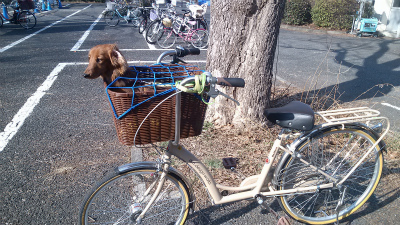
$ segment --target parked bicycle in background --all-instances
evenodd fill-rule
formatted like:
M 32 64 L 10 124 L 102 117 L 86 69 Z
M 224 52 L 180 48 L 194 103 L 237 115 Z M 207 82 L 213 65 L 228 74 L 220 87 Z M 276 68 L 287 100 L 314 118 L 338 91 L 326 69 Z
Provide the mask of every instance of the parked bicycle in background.
M 3 1 L 1 4 L 2 9 L 4 9 L 4 13 L 3 15 L 3 10 L 0 11 L 0 27 L 3 26 L 4 21 L 8 21 L 11 23 L 20 24 L 23 28 L 28 29 L 32 29 L 36 24 L 36 18 L 34 14 L 28 10 L 33 9 L 34 9 L 35 6 L 32 0 L 22 0 L 17 2 L 13 2 L 8 6 L 6 6 Z M 12 9 L 12 13 L 8 10 Z
M 203 28 L 196 29 L 196 21 L 191 20 L 187 17 L 182 18 L 178 16 L 173 16 L 170 18 L 165 18 L 162 20 L 163 28 L 158 36 L 157 43 L 160 47 L 165 48 L 169 48 L 173 46 L 179 38 L 185 42 L 190 43 L 193 47 L 202 49 L 208 47 L 208 37 L 209 35 L 207 30 Z
M 162 32 L 165 27 L 163 23 L 163 18 L 168 18 L 174 21 L 177 17 L 177 13 L 175 8 L 169 4 L 167 4 L 165 9 L 161 9 L 153 3 L 153 9 L 150 13 L 150 17 L 153 22 L 151 22 L 146 30 L 146 36 L 145 34 L 146 41 L 150 44 L 155 44 L 161 36 Z M 207 5 L 201 6 L 196 6 L 186 5 L 192 9 L 187 9 L 181 10 L 185 13 L 180 18 L 185 21 L 185 28 L 198 29 L 202 29 L 207 30 L 208 28 L 207 22 L 204 17 L 206 11 Z
M 134 27 L 138 27 L 140 22 L 140 18 L 141 12 L 136 7 L 129 4 L 125 1 L 124 0 L 125 4 L 112 2 L 107 2 L 107 8 L 105 12 L 104 13 L 104 19 L 107 24 L 112 27 L 117 26 L 122 18 L 124 20 L 128 23 L 129 23 L 131 22 Z

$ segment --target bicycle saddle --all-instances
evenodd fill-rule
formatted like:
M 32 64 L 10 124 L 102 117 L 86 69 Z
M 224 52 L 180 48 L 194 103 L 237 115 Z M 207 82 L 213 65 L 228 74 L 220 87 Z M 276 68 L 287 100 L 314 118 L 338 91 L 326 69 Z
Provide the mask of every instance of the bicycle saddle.
M 314 112 L 309 105 L 303 103 L 298 101 L 294 101 L 282 107 L 266 109 L 264 113 L 268 120 L 284 128 L 296 129 L 305 131 L 313 129 L 314 124 Z

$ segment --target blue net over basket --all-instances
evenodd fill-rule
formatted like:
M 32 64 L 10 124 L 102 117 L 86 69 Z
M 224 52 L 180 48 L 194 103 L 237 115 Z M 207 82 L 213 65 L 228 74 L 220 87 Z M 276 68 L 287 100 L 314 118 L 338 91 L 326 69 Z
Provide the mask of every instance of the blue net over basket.
M 175 85 L 177 81 L 196 75 L 202 74 L 205 70 L 200 70 L 197 66 L 174 64 L 156 64 L 151 66 L 131 66 L 130 70 L 132 77 L 119 77 L 106 87 L 106 92 L 112 109 L 114 113 L 115 118 L 120 119 L 122 118 L 131 111 L 138 107 L 140 108 L 142 104 L 160 96 L 166 95 L 176 90 Z M 118 114 L 114 104 L 110 96 L 109 91 L 124 93 L 133 93 L 130 100 L 131 104 L 130 108 L 121 113 Z M 113 85 L 119 81 L 122 81 L 129 85 L 122 87 L 116 87 Z M 142 96 L 146 96 L 145 100 Z

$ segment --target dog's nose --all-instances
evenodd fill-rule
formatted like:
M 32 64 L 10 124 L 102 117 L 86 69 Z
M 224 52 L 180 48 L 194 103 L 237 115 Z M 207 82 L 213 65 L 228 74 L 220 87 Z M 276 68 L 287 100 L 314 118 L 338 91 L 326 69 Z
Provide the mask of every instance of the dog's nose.
M 90 76 L 90 74 L 83 74 L 84 79 L 85 78 L 89 78 Z

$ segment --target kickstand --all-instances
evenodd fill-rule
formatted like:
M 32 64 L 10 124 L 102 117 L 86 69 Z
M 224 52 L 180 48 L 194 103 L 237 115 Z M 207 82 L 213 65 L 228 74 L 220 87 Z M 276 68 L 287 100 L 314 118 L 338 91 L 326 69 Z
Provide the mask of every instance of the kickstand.
M 262 197 L 257 197 L 257 199 L 258 203 L 272 214 L 274 215 L 278 222 L 277 221 L 277 225 L 290 225 L 289 219 L 285 217 L 286 216 L 280 217 L 278 213 L 271 208 L 264 200 Z
M 335 221 L 334 225 L 339 225 L 339 214 L 343 207 L 344 199 L 346 192 L 347 188 L 346 186 L 342 186 L 339 190 L 340 192 L 340 196 L 341 196 L 339 201 L 338 202 L 336 209 L 335 207 L 336 215 L 336 223 Z

